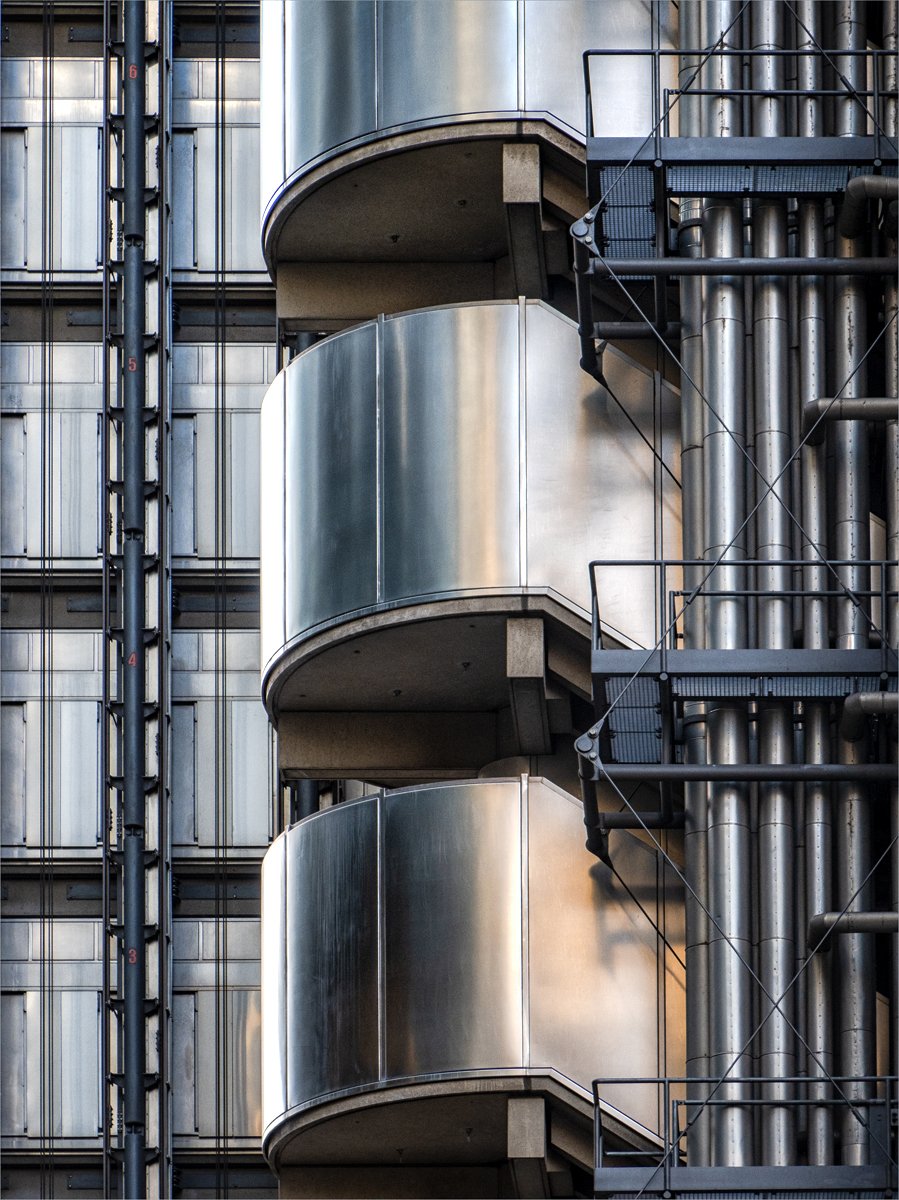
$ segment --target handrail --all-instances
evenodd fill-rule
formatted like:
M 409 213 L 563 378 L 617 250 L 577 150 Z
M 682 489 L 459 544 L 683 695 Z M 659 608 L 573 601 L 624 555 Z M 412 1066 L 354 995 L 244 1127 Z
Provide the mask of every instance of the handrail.
M 887 137 L 877 127 L 883 124 L 883 114 L 876 111 L 884 100 L 895 96 L 895 92 L 879 88 L 879 62 L 895 57 L 895 50 L 868 48 L 856 50 L 838 49 L 729 49 L 713 46 L 693 48 L 641 48 L 611 49 L 589 48 L 582 54 L 586 107 L 585 131 L 588 138 L 595 136 L 595 128 L 590 68 L 590 59 L 608 57 L 639 57 L 651 59 L 652 71 L 649 90 L 653 100 L 651 136 L 657 139 L 659 127 L 667 120 L 667 111 L 659 112 L 659 101 L 662 96 L 706 95 L 749 96 L 780 95 L 805 99 L 813 97 L 846 96 L 858 99 L 871 97 L 874 101 L 874 137 L 878 148 L 881 137 Z M 694 76 L 685 88 L 661 88 L 661 63 L 663 59 L 698 58 L 708 60 L 731 57 L 751 61 L 757 57 L 798 59 L 811 57 L 829 59 L 833 63 L 860 58 L 871 63 L 873 88 L 854 88 L 841 71 L 835 70 L 837 81 L 844 86 L 836 88 L 818 88 L 813 90 L 787 89 L 700 89 L 690 86 L 699 76 L 706 62 L 696 63 Z M 895 147 L 893 139 L 886 139 Z
M 816 561 L 809 559 L 692 559 L 645 558 L 641 559 L 596 559 L 589 562 L 594 649 L 602 649 L 602 616 L 596 570 L 605 570 L 641 568 L 655 572 L 655 643 L 664 649 L 675 649 L 682 636 L 678 631 L 678 619 L 686 608 L 696 599 L 781 599 L 797 600 L 812 596 L 819 598 L 850 598 L 857 603 L 866 600 L 879 600 L 882 614 L 887 612 L 886 604 L 899 596 L 899 589 L 888 586 L 891 564 L 881 559 L 831 559 Z M 711 586 L 715 572 L 770 570 L 787 571 L 830 570 L 839 574 L 842 570 L 859 568 L 879 572 L 879 582 L 864 588 L 851 588 L 835 580 L 832 587 L 796 586 L 775 591 L 758 587 L 748 578 L 746 586 L 725 588 Z M 669 588 L 669 579 L 672 572 L 691 568 L 708 572 L 702 583 L 690 588 L 682 585 Z M 681 598 L 685 601 L 678 613 L 674 602 Z

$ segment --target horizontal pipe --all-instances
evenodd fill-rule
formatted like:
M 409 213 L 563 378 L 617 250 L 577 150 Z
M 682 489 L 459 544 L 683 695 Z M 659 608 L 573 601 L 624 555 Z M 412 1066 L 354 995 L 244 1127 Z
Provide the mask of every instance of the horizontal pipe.
M 829 943 L 826 939 L 829 934 L 887 934 L 899 932 L 899 913 L 891 912 L 824 912 L 813 915 L 808 921 L 807 940 L 809 949 L 829 949 Z
M 895 201 L 899 195 L 899 179 L 880 176 L 860 176 L 850 180 L 846 188 L 838 225 L 840 235 L 848 239 L 853 239 L 861 235 L 869 227 L 866 218 L 867 200 L 878 200 Z
M 808 763 L 774 764 L 669 764 L 647 763 L 600 763 L 599 768 L 603 776 L 618 781 L 673 782 L 743 782 L 876 781 L 895 780 L 897 767 L 892 763 L 874 764 Z
M 678 338 L 681 332 L 681 326 L 679 322 L 673 322 L 658 327 L 650 322 L 618 322 L 610 321 L 594 323 L 594 337 L 609 341 L 629 339 Z
M 810 445 L 820 445 L 825 439 L 825 423 L 834 420 L 862 420 L 885 421 L 899 419 L 899 402 L 896 397 L 863 397 L 859 398 L 818 398 L 807 402 L 802 408 L 802 427 L 803 439 Z
M 794 257 L 772 258 L 647 258 L 594 260 L 592 270 L 596 277 L 631 276 L 653 277 L 658 275 L 674 277 L 693 276 L 764 276 L 773 275 L 804 276 L 809 275 L 842 276 L 895 275 L 899 261 L 896 257 L 826 257 L 810 258 Z
M 847 741 L 854 742 L 862 738 L 865 731 L 866 717 L 871 716 L 889 716 L 899 714 L 899 693 L 881 692 L 860 692 L 849 695 L 844 702 L 840 728 L 841 737 Z

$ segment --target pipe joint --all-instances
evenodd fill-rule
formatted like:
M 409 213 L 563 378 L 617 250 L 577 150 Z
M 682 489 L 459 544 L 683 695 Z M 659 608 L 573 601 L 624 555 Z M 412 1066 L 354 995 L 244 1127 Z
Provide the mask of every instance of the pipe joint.
M 854 239 L 864 233 L 867 227 L 866 210 L 868 200 L 895 201 L 899 195 L 899 179 L 871 175 L 852 178 L 847 185 L 838 223 L 838 231 L 843 238 Z
M 848 696 L 844 702 L 839 733 L 843 739 L 850 742 L 858 741 L 864 736 L 867 717 L 887 717 L 899 715 L 899 693 L 883 692 L 855 693 Z

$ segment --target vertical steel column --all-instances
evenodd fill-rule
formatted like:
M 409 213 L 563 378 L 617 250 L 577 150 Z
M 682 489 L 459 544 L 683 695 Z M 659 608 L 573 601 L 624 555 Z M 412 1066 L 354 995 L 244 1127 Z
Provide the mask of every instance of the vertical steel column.
M 146 1196 L 147 1101 L 146 1092 L 146 940 L 145 793 L 146 759 L 144 707 L 146 698 L 145 453 L 145 350 L 146 310 L 145 245 L 146 227 L 145 46 L 146 14 L 144 0 L 130 0 L 124 6 L 123 93 L 124 97 L 123 334 L 123 571 L 123 915 L 124 1159 L 125 1194 L 129 1200 Z
M 781 276 L 759 276 L 754 280 L 753 329 L 755 405 L 756 556 L 775 565 L 758 568 L 756 586 L 765 593 L 757 603 L 758 645 L 769 650 L 792 648 L 792 601 L 783 595 L 791 588 L 790 568 L 775 564 L 792 556 L 792 525 L 789 515 L 790 494 L 789 335 L 786 280 Z M 788 993 L 761 1028 L 760 1075 L 779 1078 L 795 1075 L 795 1046 L 792 1031 L 793 993 L 787 990 L 793 975 L 795 953 L 794 838 L 793 790 L 790 784 L 760 784 L 758 824 L 759 974 L 763 990 L 776 999 Z M 770 1102 L 762 1114 L 762 1161 L 768 1165 L 789 1165 L 795 1161 L 795 1123 L 793 1109 L 776 1103 L 791 1099 L 788 1085 L 766 1084 L 763 1097 Z M 792 709 L 782 701 L 759 704 L 759 760 L 765 763 L 787 763 L 793 760 Z M 788 251 L 785 201 L 767 197 L 755 202 L 753 216 L 754 254 L 759 257 L 784 257 Z M 757 0 L 750 8 L 752 48 L 756 51 L 784 49 L 784 10 L 780 0 Z M 753 97 L 752 110 L 753 136 L 784 137 L 784 101 L 779 95 Z M 752 60 L 752 88 L 771 91 L 784 88 L 784 58 L 757 53 Z M 763 994 L 759 999 L 763 1014 L 771 1004 Z
M 841 1075 L 868 1075 L 875 1073 L 875 1012 L 873 936 L 855 933 L 838 937 L 834 956 L 840 999 L 838 1018 Z M 863 421 L 838 421 L 828 433 L 834 456 L 834 546 L 837 559 L 854 560 L 869 557 L 869 520 L 867 427 Z M 871 884 L 861 886 L 870 865 L 870 809 L 865 787 L 859 784 L 839 785 L 839 826 L 837 832 L 837 908 L 848 904 L 852 912 L 871 908 Z M 860 366 L 867 344 L 865 291 L 862 278 L 841 275 L 834 284 L 834 394 L 846 399 L 866 395 L 866 371 Z M 834 45 L 837 50 L 865 50 L 864 5 L 857 0 L 841 0 L 833 6 Z M 865 648 L 869 637 L 864 611 L 847 598 L 840 601 L 837 610 L 838 647 L 844 649 Z M 866 1162 L 867 1135 L 861 1123 L 849 1112 L 843 1124 L 843 1160 L 847 1165 Z M 836 102 L 836 134 L 851 137 L 865 132 L 865 114 L 857 100 L 849 96 Z M 845 57 L 837 59 L 840 71 L 855 87 L 865 89 L 865 59 Z M 849 567 L 843 573 L 843 582 L 854 591 L 868 588 L 870 581 L 867 568 Z M 841 743 L 841 762 L 864 762 L 865 741 Z M 855 253 L 854 244 L 837 236 L 837 254 L 850 258 Z M 866 1090 L 862 1085 L 854 1093 L 862 1096 Z
M 720 275 L 705 280 L 703 323 L 704 388 L 710 407 L 704 441 L 706 558 L 723 560 L 710 581 L 713 589 L 738 591 L 747 585 L 741 568 L 731 565 L 746 557 L 746 531 L 741 529 L 746 513 L 745 481 L 744 313 L 742 279 Z M 752 1001 L 749 972 L 741 959 L 751 961 L 750 864 L 750 816 L 746 785 L 715 784 L 709 789 L 708 848 L 709 907 L 716 924 L 709 930 L 710 1064 L 712 1075 L 749 1075 L 751 1061 L 745 1049 L 751 1033 Z M 745 1085 L 725 1082 L 717 1098 L 735 1102 L 717 1110 L 714 1121 L 713 1158 L 717 1165 L 747 1165 L 752 1159 L 752 1122 L 750 1110 L 738 1103 L 746 1096 Z M 739 133 L 740 99 L 726 94 L 741 86 L 741 65 L 737 57 L 713 56 L 708 66 L 710 86 L 720 91 L 704 107 L 704 136 L 729 137 Z M 720 765 L 747 762 L 747 715 L 741 707 L 717 702 L 709 705 L 707 746 L 710 761 Z M 742 203 L 718 197 L 706 202 L 703 219 L 703 254 L 718 258 L 739 257 L 743 251 Z M 736 596 L 708 601 L 708 646 L 733 650 L 746 646 L 746 599 Z M 737 49 L 741 5 L 733 0 L 711 0 L 703 6 L 704 44 Z
M 803 609 L 804 644 L 807 649 L 829 648 L 828 602 L 821 594 L 832 585 L 822 561 L 827 555 L 826 447 L 806 444 L 802 450 L 802 523 L 807 539 L 801 552 L 810 565 L 804 569 L 803 586 L 807 593 Z M 833 817 L 831 788 L 824 782 L 804 785 L 805 892 L 807 913 L 832 910 Z M 798 277 L 800 367 L 800 404 L 822 395 L 826 390 L 825 347 L 826 325 L 826 297 L 823 277 L 810 275 Z M 834 1073 L 832 994 L 829 955 L 814 955 L 807 967 L 805 1035 L 809 1047 L 806 1068 L 810 1080 Z M 810 56 L 798 58 L 799 136 L 818 137 L 824 133 L 822 100 L 809 94 L 822 87 L 822 59 Z M 808 1109 L 808 1163 L 826 1166 L 834 1161 L 833 1109 L 824 1104 Z M 807 703 L 803 715 L 806 762 L 830 761 L 829 712 L 825 704 Z M 823 204 L 818 200 L 803 200 L 799 210 L 799 250 L 801 257 L 821 257 L 825 252 Z M 823 41 L 819 0 L 801 0 L 798 6 L 797 48 L 813 50 Z M 822 1083 L 810 1089 L 810 1099 L 827 1100 L 830 1086 Z
M 708 901 L 707 858 L 707 788 L 701 783 L 684 784 L 686 820 L 684 836 L 685 871 L 690 888 L 686 897 L 686 1075 L 701 1079 L 708 1075 L 709 1030 L 708 923 L 705 907 Z M 683 557 L 698 560 L 704 548 L 703 460 L 704 408 L 703 404 L 702 281 L 699 277 L 682 277 L 680 284 L 682 333 L 681 344 L 681 457 Z M 679 28 L 681 46 L 679 87 L 687 87 L 701 61 L 700 6 L 691 3 L 682 7 Z M 699 257 L 702 251 L 702 200 L 690 199 L 681 202 L 678 238 L 681 257 Z M 700 762 L 705 758 L 705 735 L 704 704 L 694 703 L 684 706 L 686 762 Z M 690 1132 L 688 1150 L 691 1165 L 706 1165 L 710 1162 L 708 1112 L 698 1117 Z M 697 600 L 685 609 L 683 626 L 685 647 L 698 648 L 704 646 L 703 601 Z M 701 132 L 700 98 L 681 97 L 678 128 L 682 136 L 699 136 Z M 702 579 L 697 568 L 685 568 L 684 587 L 690 592 Z M 706 1092 L 701 1086 L 692 1088 L 689 1100 L 701 1100 Z M 699 76 L 693 87 L 703 86 Z

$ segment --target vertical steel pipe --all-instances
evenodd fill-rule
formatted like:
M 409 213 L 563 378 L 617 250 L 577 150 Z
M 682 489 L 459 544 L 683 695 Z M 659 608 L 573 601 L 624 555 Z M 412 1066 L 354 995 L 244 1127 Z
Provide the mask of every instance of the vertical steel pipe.
M 703 323 L 703 383 L 709 404 L 704 441 L 704 471 L 707 559 L 722 561 L 710 581 L 715 589 L 739 591 L 747 585 L 738 561 L 746 556 L 744 341 L 743 286 L 736 277 L 719 276 L 705 280 Z M 709 907 L 714 920 L 709 939 L 710 1022 L 709 1059 L 712 1075 L 750 1075 L 747 1047 L 751 1031 L 752 999 L 748 967 L 752 952 L 750 898 L 750 825 L 746 785 L 719 784 L 709 789 L 708 844 Z M 735 1102 L 718 1108 L 714 1119 L 713 1158 L 718 1165 L 745 1165 L 752 1160 L 752 1123 L 750 1111 L 738 1102 L 746 1097 L 745 1084 L 723 1083 L 718 1098 Z M 740 101 L 729 94 L 742 83 L 739 58 L 714 55 L 707 66 L 709 87 L 718 91 L 703 107 L 704 136 L 727 137 L 740 133 Z M 746 713 L 738 706 L 719 703 L 709 706 L 707 748 L 710 762 L 721 764 L 746 762 L 748 749 Z M 743 249 L 742 204 L 731 199 L 717 198 L 706 202 L 703 218 L 703 253 L 710 257 L 739 257 Z M 735 596 L 718 598 L 708 604 L 708 644 L 715 648 L 739 648 L 746 645 L 746 599 Z M 729 0 L 713 0 L 702 8 L 704 44 L 733 49 L 739 44 L 740 5 Z
M 146 225 L 145 48 L 146 14 L 144 0 L 133 0 L 124 6 L 124 49 L 123 72 L 124 120 L 123 408 L 123 508 L 124 512 L 122 689 L 123 703 L 123 952 L 122 956 L 124 1103 L 124 1194 L 132 1199 L 146 1196 L 146 939 L 145 791 L 146 759 L 144 707 L 146 691 L 145 608 L 145 346 L 145 229 Z
M 807 593 L 803 603 L 804 646 L 809 649 L 829 648 L 828 600 L 822 595 L 829 585 L 823 561 L 827 556 L 827 509 L 826 448 L 804 444 L 801 453 L 803 557 L 810 564 L 803 571 L 803 586 Z M 823 782 L 804 786 L 804 884 L 806 912 L 826 911 L 832 903 L 833 814 L 831 788 Z M 826 301 L 824 278 L 808 274 L 798 280 L 800 368 L 800 402 L 815 397 L 825 385 Z M 815 955 L 807 966 L 805 1035 L 808 1046 L 806 1070 L 810 1080 L 834 1073 L 832 991 L 828 956 Z M 798 134 L 807 138 L 824 135 L 823 101 L 812 93 L 822 87 L 821 59 L 817 56 L 798 57 Z M 808 1116 L 808 1157 L 810 1164 L 827 1165 L 834 1161 L 833 1110 L 824 1103 L 810 1108 Z M 808 703 L 803 714 L 804 748 L 806 762 L 826 762 L 830 753 L 829 714 L 825 705 Z M 799 208 L 799 254 L 805 258 L 820 257 L 825 251 L 823 203 L 804 199 Z M 821 10 L 818 0 L 799 0 L 796 49 L 815 50 L 824 35 L 820 25 Z M 829 1094 L 828 1084 L 810 1087 L 810 1099 L 826 1100 Z
M 756 586 L 765 593 L 757 603 L 757 645 L 767 649 L 792 648 L 792 601 L 783 594 L 791 588 L 790 568 L 782 564 L 792 556 L 792 523 L 790 516 L 789 324 L 787 283 L 782 275 L 754 278 L 753 309 L 756 530 L 756 557 L 773 565 L 757 568 Z M 777 1009 L 763 993 L 760 997 L 760 1017 L 770 1013 L 760 1032 L 759 1074 L 774 1078 L 794 1076 L 796 1067 L 791 982 L 795 958 L 794 829 L 793 789 L 788 783 L 760 784 L 758 818 L 759 976 L 764 993 L 781 1003 Z M 778 0 L 757 0 L 750 8 L 752 47 L 752 87 L 766 93 L 784 89 L 784 58 L 759 52 L 784 49 L 784 9 Z M 768 1165 L 789 1165 L 795 1161 L 795 1121 L 788 1084 L 765 1084 L 764 1098 L 769 1101 L 762 1113 L 762 1161 Z M 760 762 L 788 763 L 793 759 L 792 711 L 783 701 L 759 704 L 758 729 Z M 787 214 L 784 200 L 769 197 L 755 201 L 753 213 L 753 244 L 756 257 L 781 257 L 787 254 Z M 752 98 L 753 136 L 784 137 L 784 98 L 769 94 Z
M 838 939 L 834 963 L 839 984 L 839 1070 L 844 1075 L 871 1075 L 875 1068 L 875 1013 L 873 941 L 870 935 L 850 934 Z M 840 421 L 827 432 L 834 460 L 834 547 L 837 559 L 863 560 L 869 556 L 869 520 L 867 427 L 861 421 Z M 837 830 L 837 909 L 848 904 L 851 912 L 870 908 L 870 885 L 864 883 L 870 862 L 870 810 L 863 785 L 839 784 L 839 826 Z M 848 399 L 866 395 L 866 370 L 861 366 L 867 344 L 865 291 L 860 277 L 842 276 L 834 286 L 833 395 Z M 865 50 L 864 5 L 858 0 L 841 0 L 832 7 L 835 50 Z M 867 604 L 858 605 L 848 596 L 837 604 L 837 646 L 844 649 L 864 648 L 868 642 Z M 835 120 L 837 136 L 857 136 L 865 131 L 865 113 L 857 100 L 848 96 L 836 100 Z M 842 1152 L 845 1164 L 865 1163 L 867 1150 L 866 1130 L 850 1112 L 843 1123 Z M 844 77 L 857 89 L 866 86 L 864 59 L 839 55 L 837 62 Z M 870 586 L 868 569 L 852 566 L 842 572 L 843 583 L 855 593 Z M 864 760 L 865 743 L 843 742 L 840 761 L 851 763 Z M 852 257 L 859 244 L 837 237 L 837 255 Z M 854 1092 L 861 1097 L 866 1090 L 862 1084 Z
M 686 1075 L 703 1080 L 708 1075 L 709 1024 L 707 835 L 708 801 L 706 784 L 689 782 L 684 789 L 686 819 L 684 837 L 685 872 L 690 888 L 686 897 Z M 704 548 L 703 434 L 704 430 L 702 325 L 702 280 L 697 277 L 680 278 L 681 336 L 681 480 L 683 557 L 698 560 Z M 682 7 L 678 32 L 682 51 L 679 62 L 679 87 L 702 86 L 701 76 L 693 79 L 701 59 L 700 8 L 694 3 Z M 698 258 L 702 252 L 702 201 L 692 198 L 680 202 L 679 251 L 682 257 Z M 695 703 L 684 706 L 685 761 L 702 762 L 705 756 L 705 728 L 704 705 Z M 691 1165 L 710 1164 L 710 1124 L 707 1111 L 699 1115 L 691 1109 L 690 1118 L 697 1117 L 688 1137 L 688 1154 Z M 683 625 L 685 647 L 701 648 L 705 643 L 702 600 L 695 601 L 685 610 Z M 678 129 L 681 136 L 699 136 L 701 132 L 700 97 L 681 98 Z M 697 568 L 685 568 L 684 588 L 691 592 L 701 580 Z M 704 1088 L 693 1085 L 688 1099 L 698 1101 L 705 1096 Z

